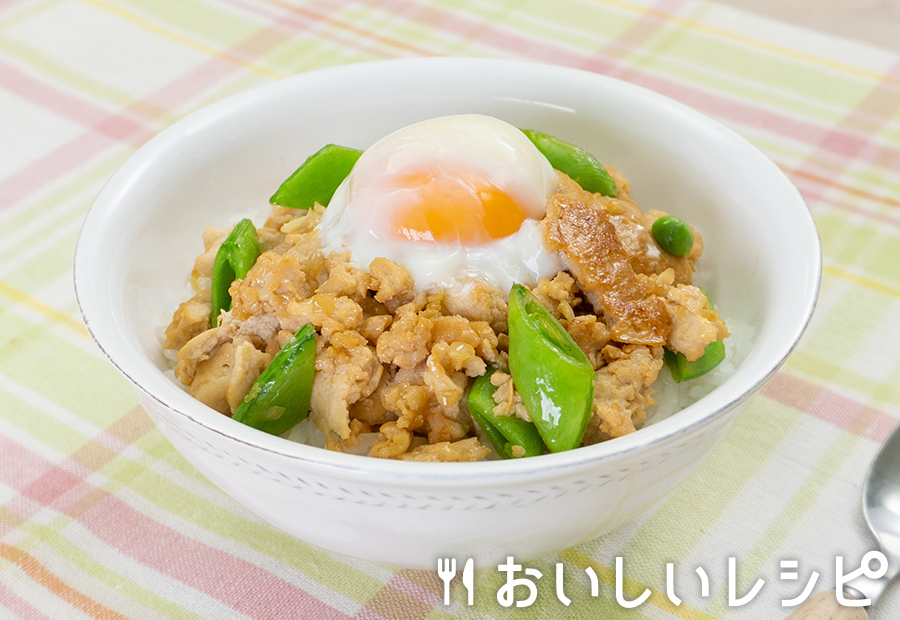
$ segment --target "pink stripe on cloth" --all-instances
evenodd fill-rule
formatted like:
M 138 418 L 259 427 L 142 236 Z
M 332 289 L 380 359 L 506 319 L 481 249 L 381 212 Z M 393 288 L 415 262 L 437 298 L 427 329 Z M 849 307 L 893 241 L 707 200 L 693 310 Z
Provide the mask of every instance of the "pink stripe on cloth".
M 8 207 L 59 177 L 83 164 L 88 159 L 97 155 L 116 143 L 112 139 L 104 140 L 99 128 L 106 132 L 115 128 L 119 141 L 134 143 L 141 142 L 151 137 L 153 132 L 140 125 L 126 126 L 119 124 L 116 119 L 123 118 L 121 114 L 111 114 L 99 120 L 92 128 L 96 133 L 83 134 L 15 173 L 0 183 L 0 209 Z M 236 71 L 239 67 L 215 56 L 197 68 L 132 105 L 136 107 L 149 102 L 171 109 L 183 104 L 226 76 Z
M 154 132 L 143 124 L 120 114 L 112 114 L 108 111 L 23 73 L 16 68 L 6 63 L 0 62 L 0 83 L 4 89 L 20 97 L 38 105 L 62 117 L 80 124 L 110 138 L 123 141 L 135 138 L 147 138 Z
M 70 472 L 0 434 L 0 481 L 18 491 L 17 513 L 22 510 L 21 500 L 26 498 L 35 503 L 25 509 L 29 519 L 43 506 L 78 519 L 99 538 L 126 554 L 156 570 L 201 591 L 250 616 L 262 619 L 301 618 L 339 620 L 348 617 L 300 588 L 257 566 L 187 537 L 139 512 L 105 490 L 94 487 Z M 87 468 L 68 459 L 64 462 L 87 476 L 90 472 Z M 0 533 L 6 530 L 0 522 Z
M 871 147 L 870 139 L 847 130 L 832 131 L 832 127 L 818 125 L 796 117 L 792 117 L 752 105 L 740 100 L 723 97 L 702 89 L 679 83 L 657 76 L 644 73 L 635 76 L 632 82 L 668 96 L 707 114 L 726 120 L 756 127 L 769 132 L 810 144 L 817 144 L 820 149 L 845 159 L 854 159 L 860 152 Z M 900 156 L 900 149 L 879 146 L 893 156 Z
M 762 395 L 775 401 L 813 416 L 842 430 L 879 443 L 883 442 L 898 424 L 898 420 L 884 412 L 868 406 L 799 378 L 780 372 L 775 375 L 761 390 Z
M 36 609 L 23 599 L 0 582 L 0 608 L 4 607 L 14 614 L 14 617 L 20 620 L 51 620 L 48 617 Z
M 113 139 L 94 133 L 85 133 L 11 175 L 0 183 L 0 210 L 10 206 L 56 179 L 84 164 L 88 160 L 117 143 Z
M 59 512 L 66 512 L 89 494 L 98 490 L 83 480 L 92 473 L 91 469 L 69 458 L 65 459 L 59 464 L 52 463 L 5 436 L 0 435 L 0 481 L 15 490 L 17 494 L 3 506 L 8 510 L 24 519 L 32 519 L 43 507 L 49 507 Z M 0 520 L 0 535 L 4 535 L 18 526 L 14 523 L 10 523 Z
M 502 28 L 486 24 L 424 4 L 418 4 L 415 9 L 404 12 L 404 16 L 412 18 L 425 26 L 434 27 L 505 52 L 511 52 L 531 59 L 544 61 L 603 74 L 611 74 L 617 67 L 617 63 L 608 59 L 572 51 L 544 41 L 537 41 Z
M 808 187 L 811 183 L 799 178 L 793 177 L 791 179 L 798 188 L 805 201 L 814 213 L 821 212 L 825 209 L 831 207 L 862 216 L 867 219 L 884 223 L 896 228 L 900 228 L 900 219 L 891 217 L 889 215 L 861 208 L 826 197 L 824 192 Z
M 339 620 L 350 617 L 319 600 L 312 594 L 251 563 L 220 550 L 210 547 L 155 521 L 114 496 L 109 496 L 81 516 L 80 521 L 98 537 L 125 554 L 155 570 L 223 602 L 241 613 L 262 620 L 296 619 Z
M 363 607 L 358 613 L 353 616 L 354 620 L 392 620 L 387 618 L 381 614 L 367 607 Z
M 312 9 L 332 9 L 325 6 L 325 2 L 320 0 L 315 6 L 293 6 L 279 2 L 266 2 L 269 7 L 237 0 L 224 0 L 230 5 L 272 20 L 272 30 L 294 37 L 301 33 L 310 31 L 318 25 L 336 25 L 349 32 L 344 34 L 338 30 L 329 34 L 329 39 L 355 50 L 383 58 L 391 58 L 393 55 L 363 41 L 366 33 L 350 24 L 340 23 L 333 18 L 317 12 Z M 385 36 L 372 34 L 371 38 L 393 44 L 405 51 L 409 50 L 409 46 L 399 41 L 389 40 Z M 430 55 L 423 50 L 414 50 L 420 55 Z M 337 5 L 335 10 L 339 10 L 341 6 Z M 289 11 L 283 14 L 279 11 Z
M 849 129 L 818 125 L 802 119 L 759 107 L 736 98 L 732 98 L 646 72 L 628 71 L 630 81 L 680 101 L 703 112 L 720 118 L 753 126 L 811 144 L 816 144 L 820 150 L 836 155 L 845 160 L 860 157 L 900 157 L 900 149 L 873 143 L 871 137 Z M 437 25 L 460 36 L 471 36 L 473 40 L 507 52 L 511 51 L 527 58 L 560 64 L 608 75 L 616 75 L 624 67 L 614 60 L 565 49 L 553 43 L 537 42 L 499 27 L 485 24 L 429 6 L 418 5 L 417 10 L 404 11 L 404 16 L 412 18 L 427 26 Z M 623 41 L 613 41 L 610 46 L 634 48 Z M 659 21 L 664 22 L 663 16 L 658 16 Z
M 195 97 L 240 68 L 219 58 L 213 58 L 151 94 L 144 99 L 144 103 L 149 103 L 169 110 L 173 110 Z
M 426 605 L 434 607 L 442 604 L 443 599 L 443 595 L 436 592 L 425 587 L 410 577 L 418 577 L 417 572 L 420 573 L 423 571 L 415 571 L 405 570 L 395 575 L 388 583 L 399 591 L 420 602 Z M 439 579 L 436 574 L 426 571 L 426 575 L 438 583 L 440 583 Z

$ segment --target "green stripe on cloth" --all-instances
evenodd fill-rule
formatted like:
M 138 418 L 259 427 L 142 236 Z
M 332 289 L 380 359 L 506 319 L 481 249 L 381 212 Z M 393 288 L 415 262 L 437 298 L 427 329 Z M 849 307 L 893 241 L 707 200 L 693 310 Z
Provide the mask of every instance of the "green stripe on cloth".
M 684 491 L 666 500 L 641 527 L 625 550 L 628 554 L 644 555 L 646 551 L 663 548 L 672 560 L 684 559 L 702 539 L 704 531 L 717 520 L 750 478 L 755 475 L 775 450 L 799 418 L 798 412 L 788 407 L 756 397 L 749 402 L 723 441 L 721 449 L 717 449 L 681 487 Z M 638 578 L 648 581 L 659 575 L 659 566 L 648 566 Z M 761 419 L 765 419 L 765 424 L 760 424 Z

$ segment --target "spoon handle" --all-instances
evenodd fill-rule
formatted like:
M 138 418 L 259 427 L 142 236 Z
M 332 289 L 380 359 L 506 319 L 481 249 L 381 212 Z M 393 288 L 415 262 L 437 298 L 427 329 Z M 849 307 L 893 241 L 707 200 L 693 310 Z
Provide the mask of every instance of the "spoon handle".
M 868 616 L 862 607 L 844 607 L 839 604 L 833 590 L 828 590 L 820 593 L 808 601 L 804 605 L 793 612 L 786 620 L 868 620 Z

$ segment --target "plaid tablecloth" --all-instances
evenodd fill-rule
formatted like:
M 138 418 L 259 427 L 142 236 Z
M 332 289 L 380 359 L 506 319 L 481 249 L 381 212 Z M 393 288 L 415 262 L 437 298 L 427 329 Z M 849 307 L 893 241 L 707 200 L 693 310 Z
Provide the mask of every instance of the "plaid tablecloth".
M 319 0 L 300 4 L 279 0 L 5 0 L 0 3 L 0 617 L 35 619 L 378 618 L 784 618 L 780 600 L 795 597 L 817 570 L 816 591 L 833 585 L 836 554 L 853 567 L 874 544 L 860 515 L 860 487 L 868 463 L 900 414 L 900 57 L 881 50 L 783 25 L 707 2 L 688 0 L 440 0 Z M 668 95 L 728 124 L 764 150 L 797 184 L 815 215 L 824 247 L 824 278 L 819 306 L 809 331 L 782 371 L 751 400 L 726 439 L 697 473 L 652 511 L 609 535 L 527 565 L 542 571 L 536 603 L 527 608 L 501 608 L 496 598 L 505 576 L 493 569 L 478 570 L 474 605 L 469 607 L 458 582 L 446 607 L 436 572 L 401 570 L 336 556 L 303 543 L 267 526 L 196 473 L 152 426 L 129 387 L 97 350 L 80 319 L 72 287 L 72 255 L 82 218 L 104 182 L 142 143 L 176 119 L 217 99 L 271 80 L 327 65 L 394 57 L 434 55 L 509 57 L 561 64 L 615 76 Z M 653 596 L 633 611 L 615 603 L 614 557 L 624 557 L 628 598 L 650 588 Z M 727 604 L 728 557 L 737 560 L 737 594 L 744 595 L 759 577 L 766 583 L 751 603 L 734 609 Z M 875 618 L 900 618 L 900 596 L 888 592 Z M 671 605 L 665 594 L 667 562 L 673 563 L 680 606 Z M 555 595 L 555 564 L 561 563 L 567 607 Z M 702 597 L 697 567 L 710 576 L 709 597 Z M 598 597 L 591 596 L 588 566 L 601 578 Z M 797 571 L 782 569 L 781 560 L 797 560 Z M 798 581 L 783 580 L 781 572 L 799 572 Z

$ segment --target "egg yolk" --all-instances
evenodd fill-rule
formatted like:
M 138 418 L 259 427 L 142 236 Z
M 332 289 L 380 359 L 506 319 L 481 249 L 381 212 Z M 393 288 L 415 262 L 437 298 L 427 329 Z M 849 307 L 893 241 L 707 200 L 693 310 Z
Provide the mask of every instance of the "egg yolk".
M 478 245 L 508 236 L 518 231 L 526 217 L 522 208 L 509 195 L 490 183 L 474 176 L 443 170 L 426 170 L 403 174 L 397 178 L 394 187 L 411 195 L 409 202 L 396 210 L 391 223 L 392 230 L 401 238 L 413 241 L 430 241 L 442 243 L 460 243 L 464 245 Z

